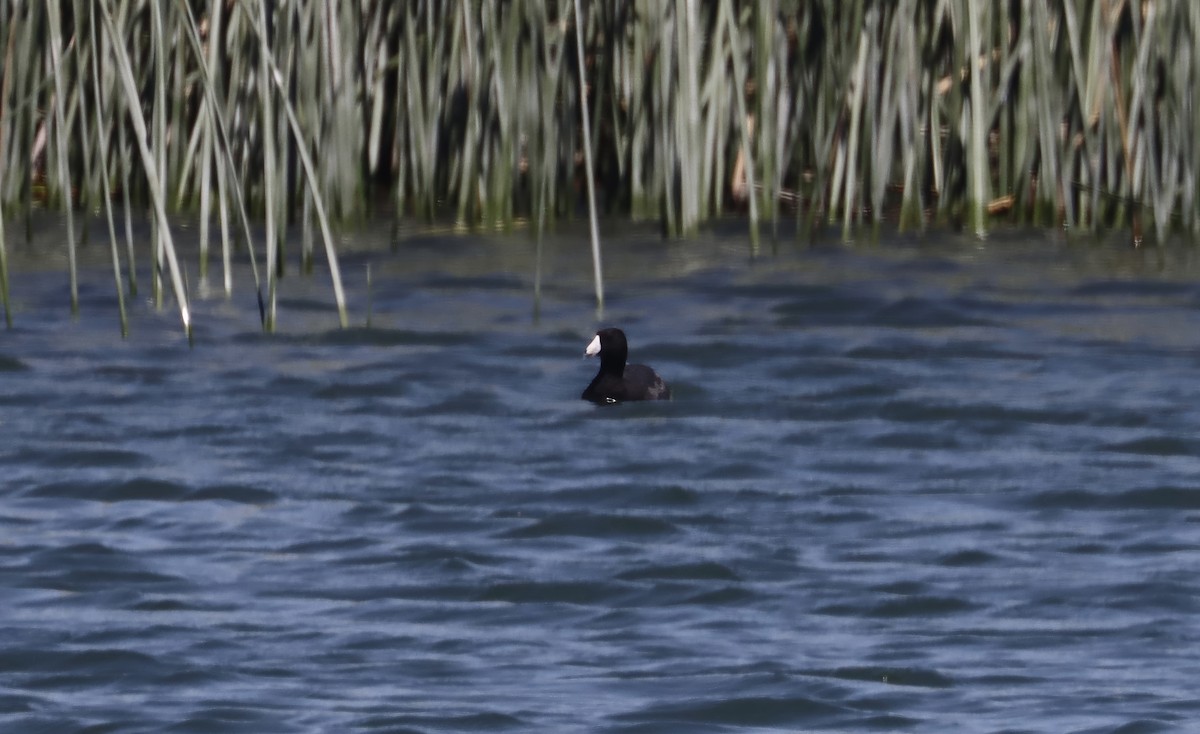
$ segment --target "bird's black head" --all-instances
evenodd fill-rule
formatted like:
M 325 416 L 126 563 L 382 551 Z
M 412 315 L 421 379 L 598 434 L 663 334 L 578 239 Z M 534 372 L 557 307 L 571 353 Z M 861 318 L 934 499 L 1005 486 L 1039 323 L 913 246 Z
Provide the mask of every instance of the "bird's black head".
M 585 356 L 599 356 L 601 361 L 601 371 L 610 371 L 619 374 L 624 370 L 628 354 L 628 347 L 626 337 L 623 331 L 617 328 L 607 328 L 599 330 L 585 350 Z

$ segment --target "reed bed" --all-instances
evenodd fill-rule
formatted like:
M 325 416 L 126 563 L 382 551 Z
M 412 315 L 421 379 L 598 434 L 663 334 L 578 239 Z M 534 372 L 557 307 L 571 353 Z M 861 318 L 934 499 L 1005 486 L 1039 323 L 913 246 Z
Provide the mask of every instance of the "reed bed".
M 132 221 L 146 216 L 154 225 L 149 272 L 155 299 L 171 294 L 188 328 L 187 290 L 171 229 L 172 216 L 199 219 L 199 274 L 208 278 L 211 239 L 219 239 L 225 292 L 232 290 L 231 251 L 249 252 L 266 327 L 274 326 L 276 283 L 291 261 L 311 271 L 319 235 L 343 325 L 348 322 L 331 228 L 339 222 L 388 213 L 488 228 L 528 225 L 538 236 L 556 221 L 586 212 L 656 221 L 669 236 L 689 236 L 706 221 L 734 210 L 747 214 L 754 249 L 762 226 L 795 216 L 801 232 L 834 223 L 847 234 L 892 218 L 904 230 L 956 222 L 984 237 L 991 226 L 1012 221 L 1082 230 L 1126 226 L 1134 235 L 1200 231 L 1196 178 L 1200 167 L 1200 3 L 1118 0 L 604 0 L 350 0 L 71 0 L 48 3 L 0 0 L 0 293 L 9 312 L 4 228 L 29 218 L 35 205 L 66 212 L 72 307 L 76 307 L 76 214 L 105 214 L 117 291 L 137 293 Z M 593 243 L 597 302 L 603 299 L 598 234 Z M 300 253 L 287 252 L 292 227 L 300 228 Z

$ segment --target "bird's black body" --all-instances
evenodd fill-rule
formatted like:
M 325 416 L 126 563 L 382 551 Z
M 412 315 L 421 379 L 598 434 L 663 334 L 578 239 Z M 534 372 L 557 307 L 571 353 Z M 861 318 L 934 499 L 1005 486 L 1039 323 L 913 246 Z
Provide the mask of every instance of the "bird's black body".
M 600 367 L 598 373 L 581 395 L 582 399 L 601 404 L 645 400 L 668 400 L 671 396 L 669 385 L 650 367 L 640 364 L 627 364 L 628 348 L 625 334 L 618 328 L 607 328 L 598 332 L 585 352 L 587 356 L 600 356 Z

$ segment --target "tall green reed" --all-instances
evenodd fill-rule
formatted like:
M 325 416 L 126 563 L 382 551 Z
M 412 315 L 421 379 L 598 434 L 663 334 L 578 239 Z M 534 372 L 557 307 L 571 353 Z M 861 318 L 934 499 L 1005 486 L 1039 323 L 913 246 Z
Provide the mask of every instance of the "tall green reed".
M 4 44 L 0 107 L 0 205 L 28 228 L 35 202 L 65 209 L 74 305 L 76 214 L 104 209 L 111 241 L 123 216 L 125 248 L 114 255 L 131 294 L 138 288 L 132 220 L 146 211 L 152 224 L 151 283 L 157 301 L 170 292 L 186 314 L 186 289 L 175 284 L 170 216 L 199 218 L 199 273 L 207 278 L 212 216 L 219 226 L 224 291 L 231 294 L 233 250 L 248 252 L 267 328 L 275 326 L 277 287 L 290 259 L 288 227 L 301 226 L 300 268 L 310 271 L 319 235 L 341 319 L 346 323 L 332 227 L 391 207 L 397 217 L 454 218 L 460 226 L 509 229 L 527 222 L 538 237 L 581 212 L 657 220 L 667 235 L 686 236 L 733 209 L 747 214 L 754 251 L 762 219 L 777 233 L 781 211 L 793 210 L 802 233 L 822 221 L 838 224 L 847 237 L 892 217 L 905 229 L 959 222 L 980 236 L 1004 221 L 1030 222 L 1086 231 L 1114 225 L 1164 238 L 1173 230 L 1200 231 L 1200 121 L 1194 101 L 1200 88 L 1200 11 L 1194 3 L 1136 3 L 1125 0 L 743 0 L 643 2 L 632 0 L 484 0 L 387 2 L 74 0 L 53 4 L 0 0 L 0 40 Z M 593 247 L 597 302 L 603 298 L 598 237 Z

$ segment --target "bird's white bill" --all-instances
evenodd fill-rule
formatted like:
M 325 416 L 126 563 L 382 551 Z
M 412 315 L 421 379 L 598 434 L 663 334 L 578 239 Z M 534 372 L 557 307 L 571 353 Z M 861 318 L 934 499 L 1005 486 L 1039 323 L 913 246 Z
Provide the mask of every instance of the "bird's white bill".
M 585 350 L 585 356 L 596 356 L 601 350 L 600 335 L 596 335 Z

